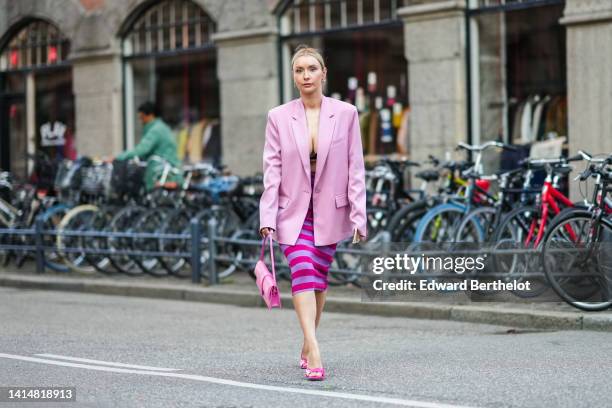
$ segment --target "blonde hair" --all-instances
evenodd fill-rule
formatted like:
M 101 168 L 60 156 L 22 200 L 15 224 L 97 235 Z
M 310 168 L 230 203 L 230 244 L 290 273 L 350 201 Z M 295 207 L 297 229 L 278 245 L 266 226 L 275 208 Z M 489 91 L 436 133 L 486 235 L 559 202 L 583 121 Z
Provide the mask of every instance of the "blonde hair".
M 305 44 L 301 44 L 296 47 L 293 57 L 291 61 L 291 68 L 293 71 L 294 64 L 297 59 L 303 56 L 311 56 L 315 58 L 320 64 L 322 69 L 326 69 L 326 65 L 322 56 L 318 50 Z

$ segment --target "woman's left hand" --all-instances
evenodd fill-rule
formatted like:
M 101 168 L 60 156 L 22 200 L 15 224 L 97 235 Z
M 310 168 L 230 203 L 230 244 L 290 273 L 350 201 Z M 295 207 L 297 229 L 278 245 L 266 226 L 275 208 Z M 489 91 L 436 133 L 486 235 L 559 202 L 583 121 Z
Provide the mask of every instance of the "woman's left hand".
M 366 237 L 359 234 L 357 229 L 355 227 L 353 237 L 352 244 L 358 243 L 361 241 L 365 241 L 366 239 Z

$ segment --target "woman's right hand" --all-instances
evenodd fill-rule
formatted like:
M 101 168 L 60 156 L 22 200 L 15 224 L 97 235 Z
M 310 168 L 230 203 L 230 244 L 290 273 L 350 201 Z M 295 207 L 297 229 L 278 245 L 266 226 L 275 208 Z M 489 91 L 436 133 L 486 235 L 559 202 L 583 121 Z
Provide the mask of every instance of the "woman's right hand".
M 265 227 L 261 229 L 260 232 L 261 237 L 264 238 L 269 234 L 275 231 L 273 230 L 275 229 L 267 228 L 269 227 Z

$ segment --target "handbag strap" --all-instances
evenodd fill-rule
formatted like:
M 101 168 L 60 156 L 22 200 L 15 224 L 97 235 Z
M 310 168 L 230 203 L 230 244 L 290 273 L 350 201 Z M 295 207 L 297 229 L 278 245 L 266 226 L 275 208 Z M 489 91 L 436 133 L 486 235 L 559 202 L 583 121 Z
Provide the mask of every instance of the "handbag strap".
M 263 238 L 263 239 L 260 256 L 260 260 L 262 260 L 263 261 L 265 245 L 266 240 L 270 237 L 270 254 L 273 277 L 276 282 L 275 267 L 273 252 L 273 240 L 270 236 L 270 233 Z

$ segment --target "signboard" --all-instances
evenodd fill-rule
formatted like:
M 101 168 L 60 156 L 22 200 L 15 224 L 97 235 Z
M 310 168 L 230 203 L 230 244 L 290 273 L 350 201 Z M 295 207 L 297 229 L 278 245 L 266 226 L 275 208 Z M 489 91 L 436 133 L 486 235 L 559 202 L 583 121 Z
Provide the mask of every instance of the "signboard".
M 58 121 L 52 122 L 54 123 L 48 122 L 40 126 L 41 146 L 62 146 L 66 143 L 64 137 L 66 130 L 66 125 Z

